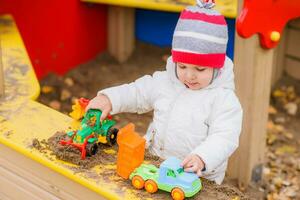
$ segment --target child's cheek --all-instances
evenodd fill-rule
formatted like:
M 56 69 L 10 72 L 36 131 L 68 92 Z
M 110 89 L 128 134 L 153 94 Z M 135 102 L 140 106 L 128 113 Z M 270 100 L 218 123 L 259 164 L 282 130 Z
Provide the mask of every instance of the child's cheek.
M 202 75 L 198 77 L 199 83 L 201 83 L 202 87 L 207 87 L 205 86 L 209 85 L 210 82 L 212 77 L 209 73 L 205 73 L 207 74 L 202 74 Z

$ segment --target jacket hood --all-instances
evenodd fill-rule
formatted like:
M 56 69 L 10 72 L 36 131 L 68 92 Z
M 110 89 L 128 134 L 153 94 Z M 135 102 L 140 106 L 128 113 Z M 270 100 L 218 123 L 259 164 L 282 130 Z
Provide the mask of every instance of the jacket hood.
M 219 69 L 218 75 L 213 81 L 211 84 L 204 88 L 203 89 L 219 88 L 218 87 L 234 90 L 235 90 L 234 78 L 233 67 L 233 63 L 231 59 L 226 56 L 226 57 L 223 68 Z M 184 84 L 180 82 L 176 75 L 176 69 L 175 71 L 176 65 L 172 60 L 172 56 L 170 56 L 167 61 L 166 70 L 172 82 L 173 82 L 178 85 L 184 85 Z

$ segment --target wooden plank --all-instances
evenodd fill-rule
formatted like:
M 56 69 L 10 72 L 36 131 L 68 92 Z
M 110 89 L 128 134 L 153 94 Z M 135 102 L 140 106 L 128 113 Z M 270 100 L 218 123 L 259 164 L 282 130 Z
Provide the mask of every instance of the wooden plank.
M 300 30 L 290 28 L 288 29 L 287 42 L 287 46 L 286 53 L 287 55 L 295 57 L 300 59 Z
M 6 195 L 4 193 L 0 193 L 0 199 L 3 200 L 11 200 L 11 198 L 10 198 Z
M 114 6 L 110 6 L 108 12 L 108 49 L 110 54 L 117 59 L 118 62 L 123 63 L 129 58 L 133 51 L 135 46 L 135 12 L 134 8 L 129 8 Z
M 11 198 L 12 199 L 34 200 L 38 200 L 42 199 L 47 200 L 58 200 L 60 199 L 48 192 L 43 190 L 38 186 L 15 174 L 16 173 L 7 169 L 2 165 L 1 167 L 0 165 L 0 180 L 1 192 L 5 194 Z
M 288 57 L 285 58 L 286 62 L 285 60 L 286 65 L 285 72 L 286 70 L 287 74 L 296 79 L 300 80 L 300 58 L 299 60 L 294 58 Z
M 274 53 L 274 57 L 272 75 L 271 84 L 272 86 L 279 80 L 282 75 L 284 71 L 285 65 L 285 58 L 286 41 L 287 29 L 288 29 L 287 27 L 283 30 L 282 35 L 280 41 L 277 47 L 275 48 Z
M 155 10 L 164 11 L 174 12 L 178 12 L 182 11 L 185 7 L 191 5 L 193 5 L 197 2 L 194 0 L 121 0 L 123 1 L 117 0 L 80 0 L 84 2 L 95 3 L 107 4 L 109 5 L 136 8 Z M 237 15 L 237 0 L 216 0 L 216 4 L 215 9 L 222 13 L 225 17 L 231 18 L 235 18 Z
M 81 185 L 65 177 L 42 165 L 24 156 L 1 144 L 0 145 L 0 163 L 3 168 L 9 169 L 22 179 L 27 181 L 27 185 L 23 187 L 18 187 L 14 192 L 16 197 L 18 195 L 24 194 L 23 188 L 29 189 L 30 188 L 28 184 L 38 186 L 42 189 L 38 191 L 31 188 L 32 195 L 38 196 L 46 192 L 51 194 L 55 196 L 60 199 L 76 200 L 83 199 L 81 200 L 89 199 L 94 200 L 92 199 L 98 200 L 105 199 L 96 193 Z M 4 193 L 4 188 L 0 187 L 0 193 Z M 22 197 L 17 199 L 23 199 Z M 41 199 L 46 199 L 44 198 L 38 198 Z
M 261 171 L 261 165 L 263 162 L 265 146 L 266 132 L 266 125 L 268 117 L 268 111 L 271 82 L 272 66 L 274 50 L 266 50 L 261 48 L 257 35 L 248 39 L 243 39 L 236 34 L 235 45 L 235 60 L 234 58 L 235 68 L 236 84 L 237 92 L 243 108 L 244 114 L 242 132 L 240 139 L 240 145 L 238 149 L 230 160 L 228 171 L 228 175 L 233 178 L 237 178 L 241 189 L 245 189 L 251 180 L 256 179 L 260 179 Z M 239 0 L 239 11 L 242 5 L 242 0 Z
M 2 62 L 2 49 L 1 40 L 1 36 L 0 38 L 0 97 L 4 95 L 4 74 Z

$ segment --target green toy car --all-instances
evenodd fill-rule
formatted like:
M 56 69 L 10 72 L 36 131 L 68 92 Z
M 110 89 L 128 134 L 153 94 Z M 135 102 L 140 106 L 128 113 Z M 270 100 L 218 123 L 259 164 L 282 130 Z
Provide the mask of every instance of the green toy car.
M 134 170 L 129 177 L 132 181 L 133 186 L 138 189 L 145 188 L 146 192 L 153 193 L 160 189 L 171 193 L 172 198 L 176 200 L 181 200 L 187 197 L 192 197 L 201 190 L 202 186 L 201 181 L 198 176 L 194 173 L 190 173 L 184 172 L 183 168 L 180 165 L 180 160 L 174 157 L 170 157 L 161 164 L 159 169 L 153 165 L 143 164 Z
M 71 145 L 81 150 L 82 155 L 81 156 L 82 159 L 85 159 L 86 155 L 91 156 L 97 153 L 99 143 L 107 144 L 111 146 L 115 144 L 117 139 L 118 129 L 112 127 L 117 123 L 109 117 L 101 122 L 100 119 L 102 111 L 95 109 L 89 109 L 84 116 L 83 120 L 81 122 L 81 130 L 71 131 L 67 133 L 67 140 L 61 140 L 59 144 L 66 145 Z

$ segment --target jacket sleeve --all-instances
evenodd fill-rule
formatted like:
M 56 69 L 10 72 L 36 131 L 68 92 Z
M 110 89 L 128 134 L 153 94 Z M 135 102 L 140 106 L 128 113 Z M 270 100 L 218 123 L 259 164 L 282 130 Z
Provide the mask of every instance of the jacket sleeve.
M 156 83 L 161 75 L 162 72 L 156 72 L 152 75 L 154 76 L 146 75 L 131 83 L 113 87 L 102 90 L 97 93 L 104 94 L 109 97 L 112 104 L 112 110 L 111 114 L 115 114 L 123 112 L 131 112 L 144 113 L 153 110 L 153 100 L 155 88 Z
M 238 99 L 233 91 L 225 95 L 224 98 L 216 98 L 215 106 L 212 112 L 212 114 L 209 120 L 209 129 L 208 136 L 205 141 L 193 150 L 192 153 L 199 155 L 205 163 L 206 172 L 210 172 L 217 168 L 221 164 L 230 157 L 231 154 L 235 151 L 238 146 L 242 123 L 242 109 Z

